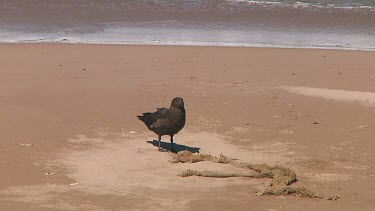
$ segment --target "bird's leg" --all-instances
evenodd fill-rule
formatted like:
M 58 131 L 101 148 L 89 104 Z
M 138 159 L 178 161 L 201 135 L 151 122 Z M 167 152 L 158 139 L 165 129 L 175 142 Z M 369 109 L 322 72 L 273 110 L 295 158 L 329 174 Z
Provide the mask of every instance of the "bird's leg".
M 161 135 L 158 135 L 158 137 L 159 145 L 158 150 L 161 151 Z
M 174 150 L 173 137 L 172 135 L 170 140 L 171 142 L 171 144 L 172 152 L 176 152 Z

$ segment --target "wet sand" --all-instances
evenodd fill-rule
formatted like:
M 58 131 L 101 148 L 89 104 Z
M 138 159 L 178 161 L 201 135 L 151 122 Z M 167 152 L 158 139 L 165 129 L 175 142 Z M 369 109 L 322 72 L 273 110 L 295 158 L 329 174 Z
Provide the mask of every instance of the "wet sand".
M 185 209 L 192 210 L 375 210 L 375 171 L 374 138 L 375 52 L 353 51 L 252 48 L 148 46 L 44 44 L 0 44 L 0 207 L 5 210 L 124 210 L 128 209 L 167 210 Z M 170 163 L 174 153 L 158 152 L 152 141 L 158 137 L 148 130 L 135 116 L 142 112 L 169 105 L 174 96 L 184 97 L 187 113 L 187 125 L 175 138 L 177 150 L 193 150 L 217 156 L 222 153 L 230 158 L 245 162 L 282 165 L 295 170 L 298 180 L 294 185 L 306 187 L 319 194 L 341 196 L 339 201 L 318 200 L 293 196 L 255 196 L 259 189 L 267 183 L 268 179 L 180 177 L 176 175 L 186 169 L 244 173 L 244 170 L 228 165 L 210 162 L 188 163 Z M 163 137 L 163 147 L 170 148 L 168 137 Z

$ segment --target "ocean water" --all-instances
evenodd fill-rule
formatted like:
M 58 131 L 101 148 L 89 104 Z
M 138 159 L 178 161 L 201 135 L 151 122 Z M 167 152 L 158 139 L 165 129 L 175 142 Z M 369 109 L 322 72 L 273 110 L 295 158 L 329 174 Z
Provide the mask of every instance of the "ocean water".
M 1 0 L 0 5 L 0 42 L 52 42 L 75 43 L 98 43 L 168 45 L 246 46 L 320 48 L 375 50 L 375 0 L 227 0 L 111 0 Z

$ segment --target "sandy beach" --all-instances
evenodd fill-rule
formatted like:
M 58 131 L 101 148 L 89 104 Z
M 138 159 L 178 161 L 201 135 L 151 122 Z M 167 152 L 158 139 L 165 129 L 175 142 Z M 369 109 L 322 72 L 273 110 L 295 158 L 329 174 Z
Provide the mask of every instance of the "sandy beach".
M 0 44 L 0 210 L 302 210 L 375 210 L 375 108 L 375 52 L 302 49 L 208 47 L 52 44 Z M 188 163 L 170 163 L 175 153 L 158 151 L 152 141 L 158 138 L 135 117 L 143 112 L 170 105 L 170 101 L 177 96 L 184 98 L 187 115 L 186 127 L 173 138 L 178 150 L 190 149 L 215 156 L 223 155 L 244 162 L 284 166 L 296 172 L 298 180 L 293 186 L 302 186 L 321 195 L 336 195 L 341 198 L 337 201 L 288 196 L 256 196 L 269 179 L 236 178 L 179 177 L 179 173 L 187 169 L 229 172 L 245 171 L 230 165 L 210 162 Z M 163 147 L 169 148 L 169 137 L 163 137 Z

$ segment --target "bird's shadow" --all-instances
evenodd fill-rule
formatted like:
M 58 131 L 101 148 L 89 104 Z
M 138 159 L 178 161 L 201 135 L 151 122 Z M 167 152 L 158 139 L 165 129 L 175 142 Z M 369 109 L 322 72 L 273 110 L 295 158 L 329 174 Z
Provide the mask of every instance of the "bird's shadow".
M 174 152 L 179 153 L 177 152 L 184 151 L 189 151 L 193 153 L 199 153 L 199 152 L 201 148 L 196 147 L 192 147 L 184 145 L 174 143 Z M 161 141 L 160 145 L 162 149 L 163 149 L 171 151 L 172 150 L 171 145 L 171 143 Z M 145 141 L 150 144 L 151 144 L 156 147 L 159 147 L 159 142 L 157 140 L 154 140 L 150 141 Z

